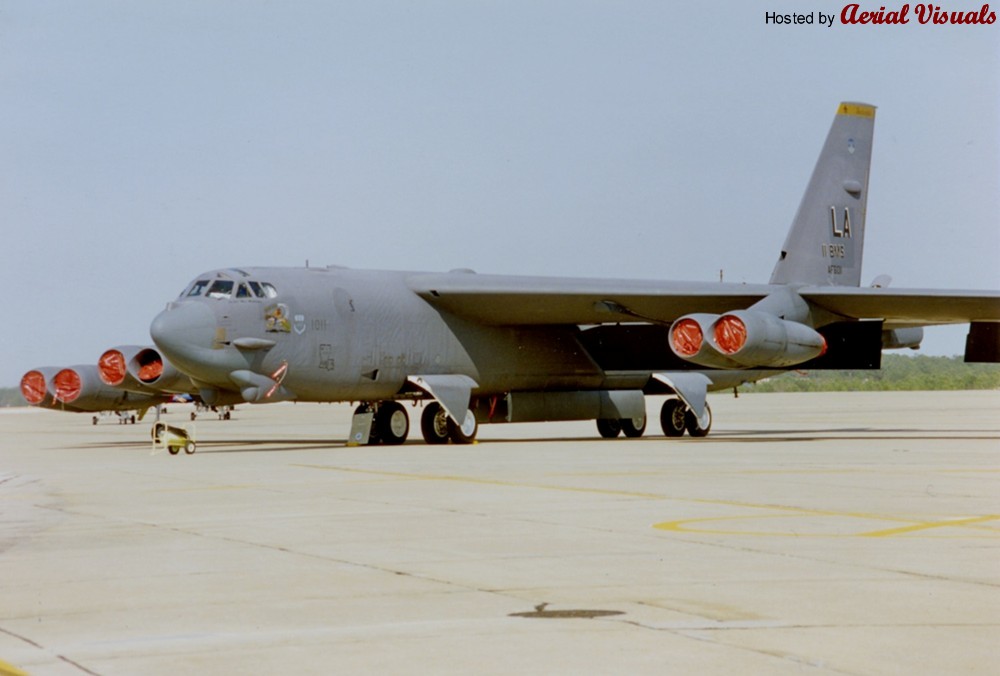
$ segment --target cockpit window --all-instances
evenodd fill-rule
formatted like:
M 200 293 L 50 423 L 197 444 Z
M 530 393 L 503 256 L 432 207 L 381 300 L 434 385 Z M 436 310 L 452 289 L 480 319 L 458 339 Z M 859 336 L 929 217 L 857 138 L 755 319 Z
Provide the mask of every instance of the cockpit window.
M 251 295 L 246 285 L 241 283 L 237 288 L 236 297 L 239 298 L 250 298 Z
M 185 295 L 189 297 L 200 296 L 208 285 L 210 280 L 198 280 L 193 284 Z
M 207 293 L 208 297 L 215 298 L 230 298 L 232 295 L 234 282 L 230 280 L 215 280 L 212 284 Z
M 275 298 L 278 294 L 275 288 L 272 284 L 266 282 L 262 282 L 261 285 L 266 298 Z
M 248 283 L 250 288 L 256 296 L 260 298 L 264 298 L 265 296 L 260 284 L 255 281 L 249 281 Z

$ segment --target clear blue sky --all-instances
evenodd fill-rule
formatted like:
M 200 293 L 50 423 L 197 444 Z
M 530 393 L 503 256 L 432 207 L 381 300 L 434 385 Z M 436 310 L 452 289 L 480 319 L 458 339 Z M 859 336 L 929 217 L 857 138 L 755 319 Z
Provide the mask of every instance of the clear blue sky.
M 0 364 L 0 385 L 14 386 L 29 367 L 91 362 L 113 344 L 147 343 L 150 320 L 199 272 L 220 266 L 304 264 L 430 270 L 470 267 L 482 272 L 705 280 L 766 281 L 839 100 L 863 101 L 878 105 L 864 278 L 887 272 L 899 287 L 1000 288 L 1000 22 L 988 27 L 765 25 L 766 11 L 839 13 L 844 3 L 738 0 L 710 3 L 539 1 L 352 2 L 0 0 L 0 217 L 3 259 L 0 274 L 8 315 Z M 961 353 L 964 331 L 953 329 L 931 332 L 926 347 L 931 354 Z

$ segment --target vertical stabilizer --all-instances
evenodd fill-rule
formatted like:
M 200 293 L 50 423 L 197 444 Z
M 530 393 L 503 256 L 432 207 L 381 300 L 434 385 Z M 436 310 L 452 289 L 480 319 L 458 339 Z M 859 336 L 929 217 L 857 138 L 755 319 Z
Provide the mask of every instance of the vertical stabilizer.
M 795 284 L 860 286 L 865 227 L 866 206 L 875 114 L 875 107 L 869 104 L 845 102 L 840 105 L 771 277 L 772 284 Z

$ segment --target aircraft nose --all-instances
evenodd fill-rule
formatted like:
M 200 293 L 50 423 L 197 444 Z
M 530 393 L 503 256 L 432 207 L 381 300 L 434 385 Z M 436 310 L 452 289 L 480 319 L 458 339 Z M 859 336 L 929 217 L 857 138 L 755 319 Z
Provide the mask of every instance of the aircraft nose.
M 150 327 L 150 334 L 154 342 L 171 361 L 183 362 L 195 356 L 199 351 L 211 349 L 216 335 L 217 322 L 213 312 L 201 302 L 183 302 L 170 307 L 159 314 L 153 321 Z

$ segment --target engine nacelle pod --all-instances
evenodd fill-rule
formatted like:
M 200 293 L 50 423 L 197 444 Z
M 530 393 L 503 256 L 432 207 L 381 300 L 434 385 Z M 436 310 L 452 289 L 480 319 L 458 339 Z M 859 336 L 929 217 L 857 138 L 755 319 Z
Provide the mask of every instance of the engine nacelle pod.
M 105 384 L 101 379 L 96 366 L 87 364 L 64 368 L 55 375 L 51 382 L 55 398 L 59 403 L 74 406 L 84 410 L 100 410 L 104 408 L 110 410 L 118 406 L 126 397 L 126 393 Z
M 712 327 L 719 318 L 717 314 L 696 313 L 685 316 L 675 321 L 671 327 L 668 339 L 671 350 L 680 358 L 701 366 L 726 369 L 743 368 L 741 364 L 720 354 L 706 338 L 711 335 Z
M 812 328 L 801 323 L 785 320 L 768 313 L 751 310 L 738 310 L 723 315 L 716 320 L 707 339 L 712 348 L 727 358 L 747 368 L 764 367 L 785 367 L 797 365 L 824 354 L 827 346 L 824 337 Z

